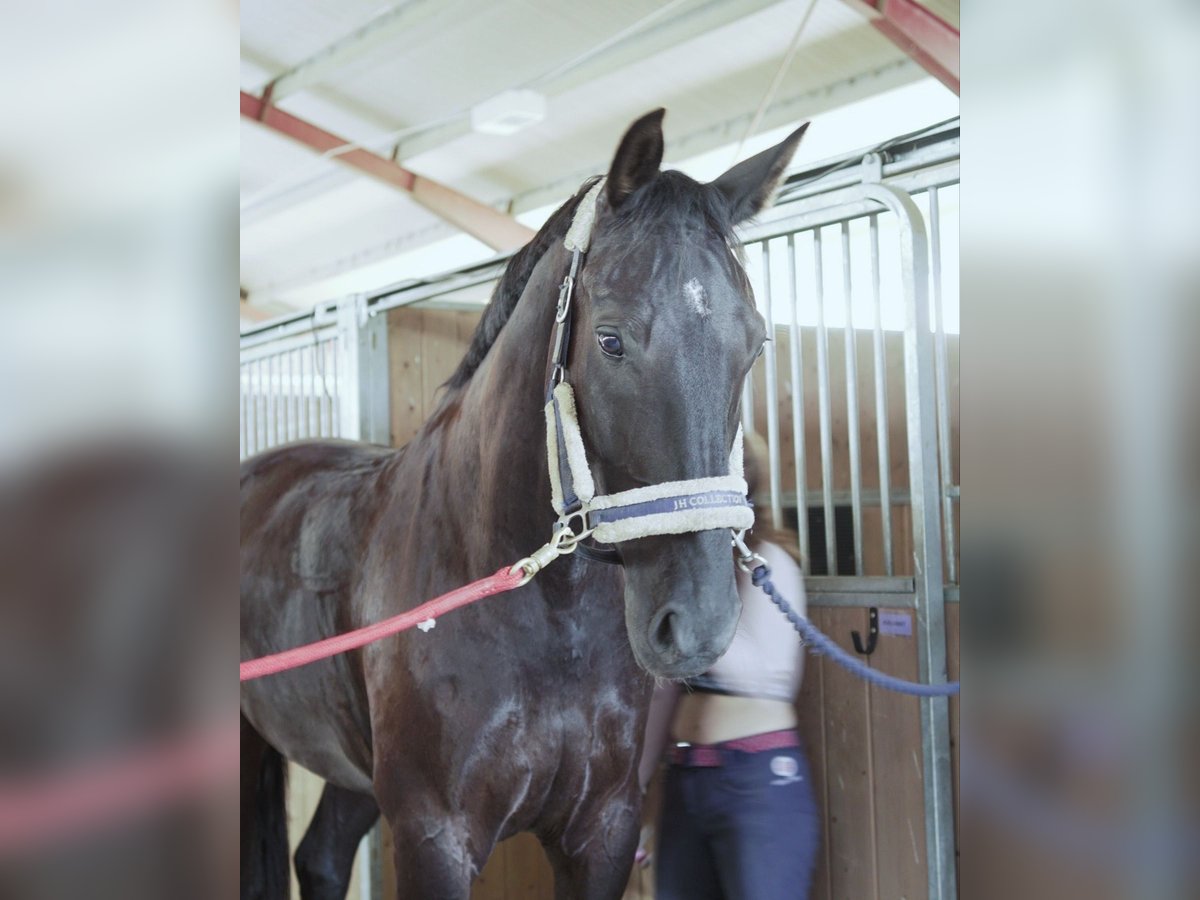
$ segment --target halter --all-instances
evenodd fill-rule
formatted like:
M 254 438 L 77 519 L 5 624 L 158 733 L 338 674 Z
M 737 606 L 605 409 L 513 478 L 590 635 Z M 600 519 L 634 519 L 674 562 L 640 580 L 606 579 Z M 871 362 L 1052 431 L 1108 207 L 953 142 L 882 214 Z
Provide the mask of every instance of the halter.
M 548 462 L 554 512 L 559 516 L 555 531 L 556 548 L 565 553 L 578 548 L 597 559 L 596 550 L 589 551 L 578 542 L 589 535 L 598 542 L 609 544 L 655 535 L 678 534 L 726 528 L 733 530 L 735 540 L 754 523 L 753 511 L 746 499 L 747 485 L 744 477 L 742 428 L 738 427 L 729 461 L 729 474 L 655 484 L 606 495 L 597 495 L 580 428 L 574 394 L 567 377 L 567 359 L 571 334 L 573 290 L 592 234 L 598 196 L 604 184 L 603 178 L 590 189 L 578 207 L 563 244 L 572 253 L 569 270 L 560 287 L 552 343 L 551 365 L 545 409 Z

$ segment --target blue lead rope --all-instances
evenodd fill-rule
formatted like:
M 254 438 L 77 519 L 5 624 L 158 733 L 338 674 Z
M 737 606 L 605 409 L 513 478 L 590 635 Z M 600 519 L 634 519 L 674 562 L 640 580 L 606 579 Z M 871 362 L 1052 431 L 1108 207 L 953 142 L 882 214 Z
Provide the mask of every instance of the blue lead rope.
M 787 618 L 806 644 L 815 652 L 829 657 L 848 670 L 867 681 L 892 691 L 920 697 L 935 697 L 957 695 L 959 691 L 959 682 L 939 684 L 925 684 L 910 682 L 887 674 L 866 665 L 844 650 L 793 609 L 780 594 L 770 579 L 770 568 L 763 564 L 756 567 L 752 574 L 752 583 L 764 591 Z

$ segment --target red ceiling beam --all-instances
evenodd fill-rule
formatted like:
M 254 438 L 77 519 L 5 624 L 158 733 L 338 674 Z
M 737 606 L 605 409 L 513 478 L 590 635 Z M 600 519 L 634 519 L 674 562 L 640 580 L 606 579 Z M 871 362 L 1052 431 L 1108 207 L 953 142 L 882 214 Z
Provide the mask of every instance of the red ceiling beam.
M 334 156 L 331 160 L 355 169 L 375 179 L 406 192 L 419 204 L 497 251 L 510 251 L 520 248 L 533 237 L 535 232 L 509 216 L 433 180 L 420 176 L 390 160 L 359 147 Z M 240 96 L 240 114 L 321 154 L 353 143 L 315 125 L 281 110 L 243 91 Z
M 872 26 L 903 50 L 914 60 L 956 94 L 960 94 L 959 59 L 960 33 L 957 29 L 914 0 L 842 0 L 848 5 L 868 17 Z

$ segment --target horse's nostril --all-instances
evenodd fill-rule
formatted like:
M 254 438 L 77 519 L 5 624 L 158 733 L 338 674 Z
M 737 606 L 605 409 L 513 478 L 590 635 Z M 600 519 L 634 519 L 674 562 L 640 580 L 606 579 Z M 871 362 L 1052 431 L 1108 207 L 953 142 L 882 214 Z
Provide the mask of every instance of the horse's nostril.
M 652 631 L 652 639 L 656 650 L 660 652 L 669 652 L 676 649 L 674 633 L 676 618 L 676 614 L 670 610 L 665 610 L 660 615 L 656 625 Z

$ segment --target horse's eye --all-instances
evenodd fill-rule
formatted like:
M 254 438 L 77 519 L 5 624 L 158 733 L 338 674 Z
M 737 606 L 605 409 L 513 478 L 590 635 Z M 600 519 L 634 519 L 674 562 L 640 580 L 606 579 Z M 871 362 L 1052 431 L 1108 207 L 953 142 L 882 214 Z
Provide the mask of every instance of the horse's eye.
M 597 339 L 600 349 L 607 355 L 611 357 L 619 357 L 623 355 L 623 350 L 621 340 L 617 335 L 601 333 L 597 335 Z
M 764 354 L 766 345 L 766 341 L 764 341 L 760 346 L 755 356 L 756 360 Z

